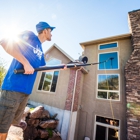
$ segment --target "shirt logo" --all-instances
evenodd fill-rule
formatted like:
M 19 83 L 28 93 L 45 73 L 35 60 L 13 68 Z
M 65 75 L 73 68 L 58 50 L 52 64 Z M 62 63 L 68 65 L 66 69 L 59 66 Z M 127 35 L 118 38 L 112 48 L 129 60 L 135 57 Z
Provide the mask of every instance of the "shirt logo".
M 43 52 L 39 49 L 38 44 L 36 48 L 33 48 L 33 53 L 37 55 L 35 56 L 39 57 L 37 58 L 41 60 L 41 58 L 43 54 Z

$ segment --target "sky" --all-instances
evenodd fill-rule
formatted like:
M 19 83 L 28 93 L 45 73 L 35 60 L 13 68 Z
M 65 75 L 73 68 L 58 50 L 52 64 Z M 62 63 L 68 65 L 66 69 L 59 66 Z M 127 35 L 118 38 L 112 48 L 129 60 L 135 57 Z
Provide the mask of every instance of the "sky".
M 57 27 L 52 32 L 52 39 L 49 43 L 48 41 L 42 44 L 44 53 L 55 43 L 62 49 L 74 59 L 78 59 L 81 54 L 83 50 L 79 43 L 113 36 L 118 35 L 129 33 L 128 18 L 128 12 L 140 9 L 140 0 L 3 0 L 5 1 L 0 0 L 0 39 L 4 37 L 6 32 L 10 33 L 10 29 L 14 29 L 15 32 L 19 32 L 21 31 L 28 30 L 32 31 L 37 34 L 35 26 L 38 22 L 43 21 L 47 22 L 52 26 Z M 2 58 L 6 61 L 8 66 L 13 58 L 2 49 L 0 45 L 0 58 Z

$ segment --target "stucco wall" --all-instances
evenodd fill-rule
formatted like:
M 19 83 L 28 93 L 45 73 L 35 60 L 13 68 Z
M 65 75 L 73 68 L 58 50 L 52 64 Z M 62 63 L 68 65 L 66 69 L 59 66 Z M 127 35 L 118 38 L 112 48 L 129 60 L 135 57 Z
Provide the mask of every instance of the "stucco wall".
M 38 72 L 35 83 L 34 84 L 34 85 L 31 96 L 30 95 L 30 100 L 44 104 L 62 109 L 64 109 L 65 105 L 66 95 L 67 97 L 67 91 L 69 79 L 70 69 L 66 69 L 68 70 L 59 70 L 60 73 L 59 74 L 57 83 L 57 87 L 55 92 L 41 91 L 38 90 L 38 86 L 40 81 L 41 73 L 42 72 Z M 52 57 L 58 59 L 62 61 L 62 63 L 69 63 L 70 61 L 66 56 L 61 53 L 58 49 L 54 48 L 52 49 L 47 53 Z
M 37 80 L 35 82 L 34 87 L 32 93 L 30 97 L 30 100 L 37 102 L 39 102 L 43 104 L 46 104 L 50 106 L 56 107 L 62 109 L 64 109 L 65 105 L 66 95 L 67 97 L 67 92 L 69 77 L 69 69 L 65 70 L 60 71 L 58 78 L 56 91 L 55 92 L 41 91 L 38 90 L 39 80 L 41 76 L 41 75 L 40 71 L 37 76 Z
M 103 43 L 108 43 L 116 41 L 118 42 L 118 48 L 116 48 L 105 50 L 98 50 L 98 44 L 90 43 L 90 45 L 86 45 L 85 47 L 84 54 L 88 57 L 89 61 L 89 63 L 92 62 L 98 62 L 98 53 L 117 51 L 119 52 L 119 68 L 121 69 L 115 70 L 98 70 L 98 65 L 93 65 L 86 68 L 90 71 L 89 72 L 88 74 L 84 76 L 84 81 L 82 95 L 82 99 L 81 103 L 82 109 L 80 110 L 80 114 L 78 132 L 78 139 L 83 139 L 85 135 L 86 136 L 90 137 L 88 138 L 94 139 L 94 133 L 95 115 L 97 115 L 110 118 L 114 118 L 120 120 L 120 126 L 121 130 L 120 135 L 121 140 L 125 140 L 126 134 L 126 124 L 125 117 L 126 107 L 125 96 L 124 71 L 124 67 L 126 63 L 126 62 L 129 58 L 132 51 L 132 50 L 130 38 L 129 36 L 128 38 L 116 40 L 111 40 L 108 42 L 100 42 Z M 110 73 L 120 74 L 120 101 L 111 101 L 99 99 L 96 99 L 97 89 L 97 74 L 112 74 Z
M 78 112 L 81 102 L 82 92 L 83 82 L 83 78 L 84 74 L 82 73 L 81 68 L 79 71 L 79 68 L 71 68 L 73 69 L 61 70 L 60 71 L 59 76 L 58 78 L 56 91 L 53 93 L 54 92 L 41 91 L 37 90 L 38 88 L 39 83 L 41 75 L 41 72 L 38 72 L 37 76 L 32 93 L 30 97 L 29 103 L 30 103 L 35 106 L 42 105 L 53 115 L 55 113 L 59 114 L 58 115 L 57 118 L 59 119 L 59 123 L 58 128 L 62 138 L 64 140 L 68 139 L 68 133 L 69 135 L 69 139 L 74 138 L 78 130 L 75 132 L 76 129 L 78 125 L 78 123 L 77 123 L 79 119 L 76 115 L 80 113 Z M 62 63 L 69 63 L 70 61 L 69 59 L 65 57 L 62 53 L 55 48 L 50 50 L 46 53 L 53 57 L 57 59 L 62 60 Z M 73 105 L 73 109 L 72 110 L 72 105 Z

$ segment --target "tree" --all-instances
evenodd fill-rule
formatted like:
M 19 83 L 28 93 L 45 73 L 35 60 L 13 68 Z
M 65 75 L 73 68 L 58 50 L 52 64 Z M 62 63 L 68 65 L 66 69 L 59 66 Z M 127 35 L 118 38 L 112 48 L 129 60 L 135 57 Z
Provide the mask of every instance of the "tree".
M 7 63 L 6 62 L 3 58 L 0 58 L 0 89 L 4 78 L 7 71 L 5 67 Z

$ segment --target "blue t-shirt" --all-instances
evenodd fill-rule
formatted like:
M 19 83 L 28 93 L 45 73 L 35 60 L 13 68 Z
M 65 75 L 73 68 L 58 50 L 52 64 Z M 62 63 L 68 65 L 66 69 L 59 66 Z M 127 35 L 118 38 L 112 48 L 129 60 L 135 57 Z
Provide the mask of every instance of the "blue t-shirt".
M 22 74 L 14 74 L 14 70 L 17 69 L 23 69 L 23 65 L 15 59 L 13 59 L 13 60 L 6 75 L 2 85 L 2 90 L 8 90 L 12 91 L 21 92 L 27 94 L 31 94 L 32 89 L 33 87 L 37 72 L 34 72 L 34 74 L 28 74 L 30 75 Z M 19 48 L 21 52 L 30 63 L 31 64 L 33 68 L 37 68 L 41 66 L 44 66 L 45 64 L 44 54 L 43 53 L 41 43 L 37 36 L 32 32 L 30 31 L 25 31 L 19 35 L 20 41 L 18 44 Z

